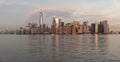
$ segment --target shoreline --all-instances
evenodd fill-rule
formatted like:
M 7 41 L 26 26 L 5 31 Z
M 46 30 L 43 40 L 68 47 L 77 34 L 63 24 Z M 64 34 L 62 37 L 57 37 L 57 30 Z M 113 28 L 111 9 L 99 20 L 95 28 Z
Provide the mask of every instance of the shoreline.
M 120 34 L 0 34 L 1 35 L 120 35 Z

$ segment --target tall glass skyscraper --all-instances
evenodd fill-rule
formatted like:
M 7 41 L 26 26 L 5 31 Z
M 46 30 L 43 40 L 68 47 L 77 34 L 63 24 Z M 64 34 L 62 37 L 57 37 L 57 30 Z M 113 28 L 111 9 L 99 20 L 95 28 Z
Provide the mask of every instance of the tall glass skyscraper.
M 42 33 L 43 31 L 43 14 L 42 9 L 39 14 L 39 26 Z

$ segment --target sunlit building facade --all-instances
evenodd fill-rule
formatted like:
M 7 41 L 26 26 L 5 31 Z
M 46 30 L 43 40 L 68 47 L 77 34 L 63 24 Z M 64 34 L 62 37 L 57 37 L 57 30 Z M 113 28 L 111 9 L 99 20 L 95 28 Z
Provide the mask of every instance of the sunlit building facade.
M 104 34 L 108 34 L 109 32 L 109 25 L 107 20 L 104 20 L 100 23 L 103 25 L 103 29 L 105 30 L 103 30 Z

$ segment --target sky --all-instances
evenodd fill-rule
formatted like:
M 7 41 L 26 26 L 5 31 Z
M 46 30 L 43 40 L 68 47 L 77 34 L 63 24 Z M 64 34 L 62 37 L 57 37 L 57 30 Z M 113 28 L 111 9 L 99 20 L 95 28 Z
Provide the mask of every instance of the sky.
M 83 22 L 84 21 L 88 21 L 89 23 L 98 22 L 102 20 L 108 20 L 109 24 L 110 24 L 110 28 L 113 30 L 118 30 L 118 29 L 120 25 L 120 17 L 119 19 L 120 13 L 120 1 L 118 0 L 0 0 L 0 30 L 11 29 L 17 29 L 15 28 L 27 25 L 28 22 L 31 22 L 38 23 L 38 15 L 41 9 L 43 9 L 42 10 L 44 14 L 44 23 L 50 25 L 52 21 L 52 17 L 55 16 L 59 17 L 60 18 L 65 22 L 68 23 L 66 22 L 76 21 L 80 21 L 81 25 Z

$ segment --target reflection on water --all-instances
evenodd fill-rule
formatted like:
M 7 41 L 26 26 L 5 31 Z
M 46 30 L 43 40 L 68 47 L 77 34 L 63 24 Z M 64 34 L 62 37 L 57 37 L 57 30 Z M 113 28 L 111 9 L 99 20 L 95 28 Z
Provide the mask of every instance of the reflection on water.
M 120 54 L 114 52 L 118 52 L 120 51 L 119 48 L 117 48 L 117 50 L 114 49 L 117 47 L 120 47 L 120 44 L 118 44 L 118 40 L 114 39 L 111 38 L 114 36 L 108 35 L 26 35 L 24 36 L 14 36 L 15 38 L 16 40 L 13 40 L 13 36 L 10 36 L 6 37 L 10 39 L 9 40 L 9 41 L 13 41 L 13 44 L 17 46 L 10 49 L 13 50 L 14 53 L 9 56 L 8 58 L 10 57 L 14 57 L 11 59 L 5 59 L 7 55 L 4 54 L 5 57 L 3 58 L 1 55 L 0 57 L 2 57 L 3 61 L 8 60 L 10 60 L 6 62 L 9 62 L 41 62 L 119 62 L 120 56 Z M 117 43 L 117 46 L 114 45 L 112 41 L 113 41 Z M 15 54 L 16 56 L 11 56 Z M 1 37 L 5 37 L 4 36 L 0 36 Z M 2 41 L 6 41 L 5 39 Z M 3 42 L 1 42 L 0 45 L 2 45 L 1 43 Z M 11 37 L 12 40 L 10 40 Z M 6 45 L 3 46 L 6 47 Z M 19 60 L 19 61 L 16 60 L 20 59 Z M 3 38 L 0 38 L 1 39 Z M 23 46 L 20 46 L 21 45 Z M 17 37 L 17 39 L 16 38 Z
M 33 59 L 29 59 L 29 62 L 35 61 L 40 62 L 109 62 L 109 59 L 107 57 L 107 50 L 109 46 L 108 45 L 108 38 L 107 34 L 106 36 L 100 35 L 102 36 L 96 35 L 42 35 L 40 36 L 28 36 L 28 38 L 29 38 L 27 42 L 28 48 L 27 47 L 30 57 Z

